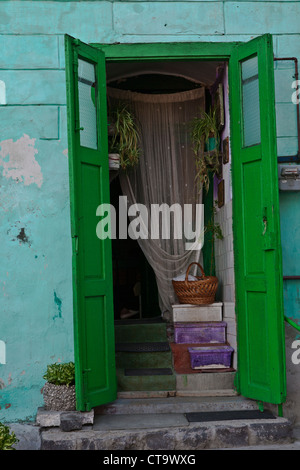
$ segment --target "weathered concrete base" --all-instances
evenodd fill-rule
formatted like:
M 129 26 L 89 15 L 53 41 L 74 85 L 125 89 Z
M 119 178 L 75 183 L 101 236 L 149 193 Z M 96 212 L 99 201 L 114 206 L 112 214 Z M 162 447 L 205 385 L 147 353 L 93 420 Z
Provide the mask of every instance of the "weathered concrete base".
M 16 450 L 40 450 L 41 445 L 40 428 L 36 425 L 31 424 L 27 423 L 10 423 L 9 426 L 10 430 L 14 432 L 16 436 L 19 441 L 13 446 Z
M 48 430 L 41 433 L 42 441 L 41 450 L 185 450 L 218 449 L 284 443 L 292 442 L 292 431 L 290 422 L 283 418 L 277 419 L 242 421 L 211 422 L 182 426 L 154 429 L 136 429 L 112 431 L 105 430 L 99 431 L 78 431 L 67 433 L 55 430 Z

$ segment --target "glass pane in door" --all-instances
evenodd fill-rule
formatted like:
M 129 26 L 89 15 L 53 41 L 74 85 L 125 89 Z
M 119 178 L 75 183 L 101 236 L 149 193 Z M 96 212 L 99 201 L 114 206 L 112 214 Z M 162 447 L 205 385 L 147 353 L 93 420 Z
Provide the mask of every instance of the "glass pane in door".
M 79 108 L 80 134 L 80 145 L 92 149 L 97 149 L 97 128 L 96 117 L 95 94 L 96 81 L 95 74 L 95 65 L 82 59 L 78 59 L 78 86 Z
M 259 144 L 261 139 L 260 132 L 260 113 L 259 90 L 258 65 L 258 60 L 257 55 L 251 58 L 246 60 L 241 63 L 242 87 L 242 104 L 243 126 L 243 146 L 248 147 L 254 145 Z

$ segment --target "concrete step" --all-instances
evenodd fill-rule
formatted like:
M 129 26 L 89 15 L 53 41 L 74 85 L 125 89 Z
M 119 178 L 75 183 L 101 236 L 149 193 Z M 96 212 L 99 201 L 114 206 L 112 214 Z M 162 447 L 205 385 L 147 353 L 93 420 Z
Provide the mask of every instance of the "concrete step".
M 224 421 L 190 422 L 184 413 L 144 414 L 131 415 L 99 415 L 95 417 L 94 424 L 76 431 L 64 432 L 59 429 L 41 430 L 41 450 L 160 450 L 178 450 L 193 451 L 205 449 L 245 448 L 249 446 L 285 444 L 292 442 L 292 429 L 291 424 L 286 418 L 232 420 Z
M 115 343 L 134 342 L 148 342 L 167 341 L 166 323 L 162 322 L 155 323 L 151 322 L 147 323 L 140 323 L 127 324 L 115 324 Z
M 120 352 L 116 352 L 115 356 L 116 358 L 116 368 L 141 368 L 145 367 L 148 368 L 159 367 L 163 368 L 168 367 L 172 367 L 172 355 L 171 351 L 167 352 L 140 353 Z
M 234 384 L 235 372 L 226 372 L 201 373 L 189 374 L 176 374 L 176 393 L 183 395 L 206 396 L 220 394 L 230 395 L 234 396 L 236 393 L 234 389 Z
M 119 398 L 112 403 L 100 406 L 95 408 L 95 415 L 100 414 L 104 415 L 109 414 L 115 415 L 120 414 L 148 414 L 153 413 L 157 414 L 162 413 L 185 413 L 201 411 L 257 410 L 258 406 L 256 401 L 246 399 L 240 396 L 222 397 L 191 397 L 175 396 L 164 398 L 146 398 L 142 399 L 134 398 Z
M 175 374 L 169 375 L 125 375 L 125 369 L 117 369 L 117 377 L 118 391 L 153 391 L 168 391 L 175 390 L 176 382 Z

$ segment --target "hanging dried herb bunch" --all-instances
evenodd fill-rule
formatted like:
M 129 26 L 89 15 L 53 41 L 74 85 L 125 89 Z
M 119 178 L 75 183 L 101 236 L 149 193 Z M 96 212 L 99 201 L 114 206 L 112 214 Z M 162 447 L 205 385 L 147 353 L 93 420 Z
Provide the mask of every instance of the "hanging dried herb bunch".
M 140 152 L 139 137 L 140 139 L 137 123 L 135 117 L 127 104 L 120 104 L 112 109 L 109 114 L 110 131 L 109 134 L 109 153 L 118 153 L 120 156 L 120 165 L 122 169 L 134 166 L 138 163 L 141 151 Z
M 208 113 L 204 112 L 200 117 L 195 117 L 191 122 L 191 129 L 190 133 L 193 151 L 195 155 L 196 173 L 196 179 L 200 190 L 203 186 L 208 193 L 209 187 L 209 175 L 210 173 L 214 174 L 218 172 L 219 168 L 219 147 L 220 141 L 217 117 L 217 113 L 215 109 L 211 109 Z M 213 139 L 213 145 L 211 145 L 211 139 Z

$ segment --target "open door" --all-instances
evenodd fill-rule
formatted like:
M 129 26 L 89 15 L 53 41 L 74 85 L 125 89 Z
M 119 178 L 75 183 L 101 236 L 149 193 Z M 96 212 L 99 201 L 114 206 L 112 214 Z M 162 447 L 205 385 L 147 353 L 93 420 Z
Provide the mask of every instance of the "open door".
M 229 62 L 230 77 L 231 126 L 234 239 L 236 291 L 236 307 L 238 338 L 238 391 L 246 397 L 269 403 L 280 404 L 284 402 L 286 397 L 282 269 L 279 212 L 279 198 L 277 168 L 274 75 L 272 37 L 268 34 L 236 46 Z
M 96 210 L 100 204 L 109 203 L 109 165 L 108 167 L 105 61 L 104 53 L 69 36 L 65 36 L 68 120 L 68 147 L 70 174 L 71 226 L 73 245 L 73 285 L 76 389 L 77 410 L 89 410 L 94 406 L 113 401 L 116 397 L 116 388 L 113 299 L 111 239 L 100 240 L 96 235 Z

